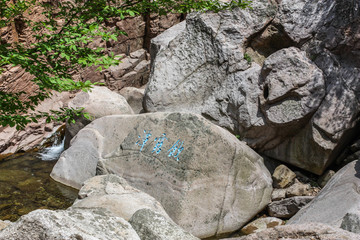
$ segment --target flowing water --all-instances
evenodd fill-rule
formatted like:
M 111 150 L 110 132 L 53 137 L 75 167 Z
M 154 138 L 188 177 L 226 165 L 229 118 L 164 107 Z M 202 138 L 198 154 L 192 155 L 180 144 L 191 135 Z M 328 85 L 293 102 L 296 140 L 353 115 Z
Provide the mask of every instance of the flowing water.
M 36 209 L 64 209 L 72 205 L 77 196 L 77 190 L 68 187 L 56 182 L 49 177 L 50 173 L 58 158 L 63 149 L 63 141 L 55 143 L 52 147 L 44 149 L 42 153 L 29 153 L 15 154 L 0 161 L 0 220 L 6 220 L 15 221 L 21 216 Z

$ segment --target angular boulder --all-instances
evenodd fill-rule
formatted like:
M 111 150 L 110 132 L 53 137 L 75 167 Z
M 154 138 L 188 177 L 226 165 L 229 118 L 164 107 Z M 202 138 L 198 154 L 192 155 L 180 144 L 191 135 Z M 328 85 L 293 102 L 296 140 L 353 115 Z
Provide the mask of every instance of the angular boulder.
M 360 13 L 359 2 L 350 0 L 338 1 L 327 0 L 323 1 L 309 0 L 283 0 L 280 5 L 278 13 L 274 21 L 282 26 L 284 30 L 294 43 L 299 46 L 324 74 L 326 87 L 325 97 L 311 119 L 302 130 L 292 137 L 287 139 L 272 149 L 264 151 L 266 155 L 280 159 L 320 175 L 336 158 L 344 147 L 349 144 L 359 130 L 359 115 L 360 103 L 359 98 L 360 64 L 359 60 L 360 48 L 359 42 L 360 38 Z
M 296 196 L 294 197 L 286 198 L 278 201 L 274 201 L 268 205 L 268 211 L 270 216 L 274 217 L 285 218 L 289 218 L 293 216 L 302 208 L 307 205 L 310 201 L 314 199 L 314 197 L 312 196 Z
M 313 222 L 318 222 L 330 225 L 336 227 L 340 227 L 343 220 L 347 213 L 360 214 L 360 195 L 358 189 L 360 189 L 360 161 L 353 161 L 344 167 L 336 173 L 319 193 L 312 202 L 303 208 L 289 220 L 287 224 L 299 224 Z
M 252 9 L 226 11 L 218 13 L 205 13 L 189 14 L 184 27 L 170 29 L 154 41 L 152 69 L 148 86 L 145 93 L 144 104 L 145 110 L 150 112 L 163 111 L 174 111 L 193 112 L 202 115 L 215 123 L 236 133 L 252 147 L 268 156 L 294 165 L 320 175 L 333 161 L 355 134 L 359 120 L 360 98 L 359 90 L 360 66 L 358 59 L 360 49 L 359 42 L 360 31 L 359 4 L 351 0 L 339 1 L 294 0 L 274 1 L 252 1 Z
M 229 132 L 211 123 L 199 115 L 183 113 L 155 113 L 151 114 L 107 116 L 96 120 L 80 131 L 72 142 L 71 147 L 63 153 L 50 175 L 56 180 L 71 186 L 79 188 L 83 182 L 97 174 L 115 173 L 128 181 L 130 185 L 155 197 L 162 205 L 171 218 L 183 228 L 198 237 L 206 237 L 236 230 L 246 223 L 269 203 L 272 189 L 272 182 L 270 174 L 263 163 L 263 159 L 251 149 Z
M 141 209 L 136 212 L 132 217 L 129 222 L 135 230 L 142 240 L 169 240 L 167 239 L 176 240 L 200 240 L 199 238 L 195 237 L 182 229 L 172 221 L 168 219 L 161 215 L 154 212 L 149 209 Z
M 140 240 L 138 235 L 128 222 L 121 218 L 112 216 L 110 213 L 101 209 L 93 209 L 89 210 L 83 209 L 73 209 L 69 210 L 54 211 L 48 210 L 36 210 L 28 214 L 21 217 L 17 222 L 10 225 L 6 228 L 0 231 L 0 240 L 55 240 L 59 239 L 66 240 L 84 239 L 95 240 L 95 239 L 102 240 L 114 239 L 123 240 Z
M 156 201 L 153 197 L 130 186 L 126 181 L 126 180 L 116 175 L 110 174 L 112 175 L 104 175 L 96 176 L 86 181 L 80 190 L 78 196 L 79 196 L 72 206 L 72 208 L 104 208 L 111 212 L 114 215 L 123 218 L 128 221 L 137 210 L 147 208 L 170 219 L 160 203 Z

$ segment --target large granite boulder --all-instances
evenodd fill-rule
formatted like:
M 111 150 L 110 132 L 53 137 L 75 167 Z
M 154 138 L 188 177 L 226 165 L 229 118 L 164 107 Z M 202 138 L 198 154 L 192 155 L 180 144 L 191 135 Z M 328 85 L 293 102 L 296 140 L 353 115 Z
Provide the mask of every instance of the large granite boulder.
M 358 190 L 360 187 L 360 165 L 359 161 L 353 161 L 337 172 L 329 181 L 316 197 L 315 199 L 302 209 L 288 221 L 288 224 L 299 224 L 313 222 L 321 222 L 336 227 L 340 227 L 345 216 L 349 213 L 360 215 L 360 195 Z
M 6 228 L 0 231 L 0 240 L 55 240 L 59 239 L 66 240 L 78 240 L 82 239 L 93 240 L 106 240 L 110 239 L 127 240 L 140 240 L 138 235 L 128 222 L 121 218 L 112 216 L 110 213 L 101 209 L 93 209 L 89 210 L 85 209 L 73 209 L 69 210 L 61 210 L 57 211 L 45 210 L 36 210 L 28 214 L 21 217 L 17 222 L 10 225 Z
M 360 102 L 359 85 L 360 72 L 359 49 L 359 4 L 351 0 L 339 1 L 294 0 L 274 1 L 261 0 L 252 2 L 252 9 L 227 11 L 218 13 L 195 13 L 188 16 L 186 23 L 172 28 L 155 38 L 152 50 L 152 70 L 149 83 L 145 93 L 144 108 L 148 112 L 165 111 L 193 112 L 201 114 L 215 123 L 236 133 L 252 147 L 270 157 L 287 162 L 317 174 L 321 174 L 353 136 L 359 117 Z
M 263 164 L 263 159 L 246 145 L 229 132 L 211 123 L 199 115 L 183 113 L 155 113 L 151 114 L 107 116 L 96 120 L 80 131 L 72 142 L 71 147 L 63 153 L 50 175 L 56 180 L 71 186 L 79 188 L 83 182 L 96 174 L 103 174 L 114 173 L 126 179 L 130 185 L 155 197 L 162 205 L 171 218 L 184 229 L 199 237 L 206 237 L 236 230 L 246 223 L 269 203 L 272 189 L 272 182 L 270 174 Z
M 110 174 L 112 175 L 104 175 L 96 176 L 86 181 L 80 190 L 77 199 L 72 206 L 72 208 L 104 208 L 110 211 L 114 215 L 122 218 L 128 221 L 136 211 L 145 208 L 150 209 L 154 212 L 162 215 L 170 219 L 160 203 L 147 194 L 132 187 L 126 182 L 126 180 L 116 175 Z
M 306 224 L 278 226 L 256 233 L 241 237 L 235 238 L 229 238 L 226 240 L 284 240 L 282 239 L 291 240 L 308 240 L 312 239 L 327 240 L 360 240 L 360 235 L 356 234 L 337 228 L 329 226 L 325 224 L 317 223 L 310 223 Z
M 77 109 L 83 108 L 83 112 L 89 113 L 90 119 L 88 119 L 82 116 L 76 118 L 76 123 L 67 123 L 66 127 L 65 136 L 66 136 L 65 143 L 66 149 L 69 145 L 70 141 L 79 131 L 93 120 L 101 117 L 109 115 L 122 114 L 132 114 L 134 113 L 132 109 L 123 96 L 117 93 L 112 91 L 106 87 L 94 86 L 90 91 L 86 92 L 81 92 L 77 93 L 75 97 L 69 102 L 68 106 L 72 108 Z

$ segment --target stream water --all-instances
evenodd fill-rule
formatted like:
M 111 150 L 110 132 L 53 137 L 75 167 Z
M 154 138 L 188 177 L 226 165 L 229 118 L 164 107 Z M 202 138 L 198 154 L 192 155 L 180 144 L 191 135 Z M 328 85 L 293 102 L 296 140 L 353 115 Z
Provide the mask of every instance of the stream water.
M 77 196 L 77 190 L 71 188 L 54 181 L 50 177 L 51 171 L 63 148 L 63 141 L 52 146 L 46 149 L 41 153 L 24 153 L 12 155 L 4 159 L 0 160 L 0 220 L 6 220 L 15 221 L 21 216 L 36 209 L 65 209 L 72 205 Z

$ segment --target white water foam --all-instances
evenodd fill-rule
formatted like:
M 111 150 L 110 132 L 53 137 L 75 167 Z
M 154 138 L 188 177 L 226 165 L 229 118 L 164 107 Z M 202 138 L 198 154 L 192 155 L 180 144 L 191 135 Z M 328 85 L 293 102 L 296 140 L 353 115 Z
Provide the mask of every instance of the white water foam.
M 51 146 L 46 148 L 39 153 L 40 158 L 44 161 L 49 161 L 58 160 L 61 154 L 64 150 L 65 136 L 62 141 L 60 143 L 57 141 Z

